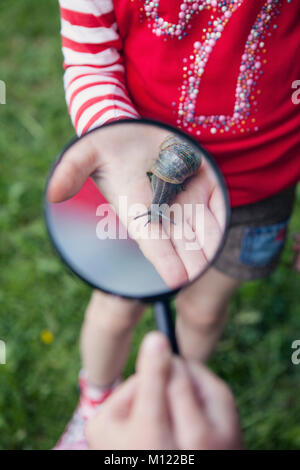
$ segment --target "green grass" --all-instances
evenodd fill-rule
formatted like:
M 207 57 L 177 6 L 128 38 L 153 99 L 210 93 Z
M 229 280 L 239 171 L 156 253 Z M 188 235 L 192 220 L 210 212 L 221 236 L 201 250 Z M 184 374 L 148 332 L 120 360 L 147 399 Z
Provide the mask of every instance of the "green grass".
M 63 90 L 57 0 L 43 2 L 2 0 L 0 4 L 0 79 L 7 83 L 7 105 L 0 105 L 0 338 L 7 342 L 7 365 L 0 368 L 0 449 L 45 449 L 51 447 L 63 429 L 74 408 L 77 398 L 76 379 L 80 363 L 78 347 L 78 338 L 84 310 L 90 295 L 90 290 L 66 271 L 54 253 L 46 234 L 42 214 L 42 195 L 47 173 L 53 158 L 74 134 L 66 110 Z M 279 269 L 268 280 L 246 284 L 236 295 L 231 307 L 231 319 L 212 362 L 213 368 L 232 385 L 239 405 L 247 447 L 263 449 L 300 449 L 300 403 L 298 396 L 300 381 L 300 366 L 291 366 L 291 341 L 300 337 L 299 277 L 291 269 L 291 251 L 289 242 Z M 132 370 L 138 345 L 144 333 L 155 326 L 150 310 L 136 330 L 133 347 L 126 371 L 127 376 Z M 42 330 L 51 330 L 55 340 L 49 345 L 43 343 L 41 336 Z M 294 215 L 291 226 L 292 232 L 300 229 L 299 202 L 298 215 Z

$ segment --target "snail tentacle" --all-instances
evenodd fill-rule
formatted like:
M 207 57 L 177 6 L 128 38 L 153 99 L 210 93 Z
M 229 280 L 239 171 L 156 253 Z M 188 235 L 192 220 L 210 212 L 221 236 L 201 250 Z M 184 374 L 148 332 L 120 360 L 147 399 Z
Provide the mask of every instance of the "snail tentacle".
M 151 206 L 148 211 L 144 213 L 140 214 L 133 218 L 136 220 L 143 217 L 148 216 L 148 219 L 144 226 L 149 225 L 147 224 L 153 221 L 153 215 L 155 215 L 155 220 L 161 221 L 159 220 L 163 219 L 167 220 L 170 222 L 175 225 L 177 224 L 169 217 L 164 214 L 161 210 L 155 212 Z

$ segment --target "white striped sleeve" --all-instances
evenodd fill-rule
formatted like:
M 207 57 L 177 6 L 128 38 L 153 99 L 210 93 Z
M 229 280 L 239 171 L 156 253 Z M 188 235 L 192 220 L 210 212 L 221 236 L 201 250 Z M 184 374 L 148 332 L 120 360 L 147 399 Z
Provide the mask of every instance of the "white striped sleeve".
M 61 15 L 61 30 L 65 72 L 64 81 L 67 102 L 70 115 L 77 134 L 81 135 L 91 129 L 111 120 L 123 118 L 138 118 L 138 114 L 130 98 L 125 86 L 124 75 L 124 67 L 121 53 L 122 47 L 115 20 L 112 0 L 59 0 Z

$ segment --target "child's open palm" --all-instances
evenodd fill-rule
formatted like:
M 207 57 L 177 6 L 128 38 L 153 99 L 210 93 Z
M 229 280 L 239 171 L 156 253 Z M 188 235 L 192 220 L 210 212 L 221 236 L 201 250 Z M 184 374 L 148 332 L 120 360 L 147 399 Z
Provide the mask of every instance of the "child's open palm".
M 135 125 L 125 124 L 104 127 L 87 135 L 67 150 L 62 160 L 56 169 L 49 185 L 48 198 L 49 202 L 61 202 L 75 195 L 81 188 L 88 177 L 92 175 L 99 188 L 113 207 L 118 208 L 119 196 L 127 196 L 128 208 L 139 203 L 149 208 L 154 194 L 147 173 L 157 158 L 159 146 L 169 133 L 165 129 L 147 125 Z M 204 245 L 199 240 L 203 238 L 202 227 L 197 226 L 193 217 L 186 216 L 174 225 L 154 223 L 145 226 L 146 217 L 135 220 L 135 214 L 119 215 L 131 235 L 138 243 L 143 253 L 153 264 L 160 275 L 171 289 L 176 287 L 199 274 L 217 250 L 223 231 L 225 216 L 223 196 L 215 175 L 205 160 L 196 175 L 189 181 L 184 190 L 177 195 L 174 202 L 183 204 L 203 204 L 204 212 Z M 184 225 L 183 237 L 177 236 L 182 224 Z M 160 235 L 162 230 L 170 236 L 162 239 Z M 186 248 L 190 242 L 194 242 L 193 250 Z M 151 229 L 151 237 L 148 236 Z

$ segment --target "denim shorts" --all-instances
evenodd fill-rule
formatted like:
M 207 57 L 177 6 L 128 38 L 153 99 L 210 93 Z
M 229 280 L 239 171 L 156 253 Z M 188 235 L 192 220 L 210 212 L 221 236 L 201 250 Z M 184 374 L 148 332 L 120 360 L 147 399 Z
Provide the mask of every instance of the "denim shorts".
M 220 271 L 234 278 L 244 281 L 259 279 L 264 277 L 271 273 L 276 267 L 280 260 L 280 256 L 285 244 L 289 222 L 292 212 L 295 199 L 295 187 L 291 187 L 269 198 L 257 203 L 242 206 L 232 209 L 231 221 L 227 238 L 224 247 L 214 265 Z

